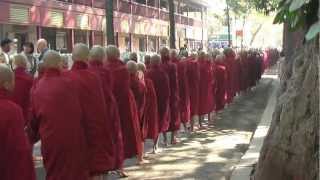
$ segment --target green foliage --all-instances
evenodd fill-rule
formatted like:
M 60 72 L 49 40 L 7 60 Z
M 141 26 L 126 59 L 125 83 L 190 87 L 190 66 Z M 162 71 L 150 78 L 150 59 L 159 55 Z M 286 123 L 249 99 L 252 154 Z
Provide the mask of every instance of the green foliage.
M 306 40 L 310 40 L 316 37 L 320 30 L 319 29 L 319 19 L 317 15 L 318 15 L 319 2 L 318 0 L 282 0 L 279 5 L 277 15 L 274 21 L 274 23 L 287 23 L 289 26 L 290 30 L 294 31 L 295 30 L 301 28 L 305 30 L 306 30 Z

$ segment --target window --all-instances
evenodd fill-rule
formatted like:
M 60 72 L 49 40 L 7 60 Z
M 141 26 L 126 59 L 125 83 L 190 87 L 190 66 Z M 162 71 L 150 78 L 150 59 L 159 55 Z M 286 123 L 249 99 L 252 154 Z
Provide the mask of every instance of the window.
M 87 40 L 87 31 L 81 30 L 75 30 L 74 33 L 74 42 L 77 43 L 82 43 L 86 44 L 88 43 Z
M 145 42 L 145 38 L 143 37 L 139 37 L 139 51 L 144 52 L 146 51 Z

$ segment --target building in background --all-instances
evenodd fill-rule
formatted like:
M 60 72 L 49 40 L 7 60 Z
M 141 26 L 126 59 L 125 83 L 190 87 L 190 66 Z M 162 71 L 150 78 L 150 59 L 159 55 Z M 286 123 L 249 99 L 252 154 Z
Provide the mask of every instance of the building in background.
M 105 28 L 105 0 L 0 0 L 0 39 L 6 37 L 18 39 L 18 49 L 21 49 L 21 45 L 27 41 L 36 42 L 37 39 L 44 38 L 48 40 L 51 49 L 55 49 L 61 52 L 70 52 L 74 44 L 80 42 L 85 43 L 91 46 L 96 44 L 105 45 L 106 41 Z M 122 52 L 128 51 L 151 52 L 156 52 L 163 45 L 168 45 L 169 37 L 169 21 L 168 4 L 167 0 L 114 0 L 114 25 L 115 29 L 116 43 Z M 196 49 L 202 46 L 207 47 L 207 0 L 175 0 L 176 42 L 177 48 L 182 47 L 187 44 L 189 49 Z

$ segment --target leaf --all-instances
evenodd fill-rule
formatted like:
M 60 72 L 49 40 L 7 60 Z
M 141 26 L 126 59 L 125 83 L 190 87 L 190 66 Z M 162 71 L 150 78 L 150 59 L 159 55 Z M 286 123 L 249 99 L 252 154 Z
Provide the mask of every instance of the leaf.
M 283 22 L 283 13 L 282 12 L 278 12 L 275 18 L 274 19 L 273 24 L 278 24 L 282 22 Z
M 313 24 L 309 29 L 305 37 L 307 41 L 309 41 L 317 36 L 318 33 L 320 33 L 320 21 L 317 21 L 319 22 Z
M 302 7 L 302 6 L 308 2 L 308 0 L 293 0 L 290 5 L 289 10 L 291 12 L 296 10 Z

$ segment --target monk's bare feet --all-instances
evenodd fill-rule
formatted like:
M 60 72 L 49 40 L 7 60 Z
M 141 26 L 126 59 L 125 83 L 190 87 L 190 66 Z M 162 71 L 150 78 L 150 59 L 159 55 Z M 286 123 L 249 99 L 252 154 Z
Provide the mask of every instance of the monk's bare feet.
M 119 178 L 126 178 L 129 176 L 122 170 L 117 170 L 116 172 L 119 176 Z
M 141 159 L 137 161 L 137 165 L 141 165 L 145 164 L 145 160 L 143 159 Z
M 199 130 L 203 130 L 207 129 L 207 127 L 201 126 L 200 125 Z

